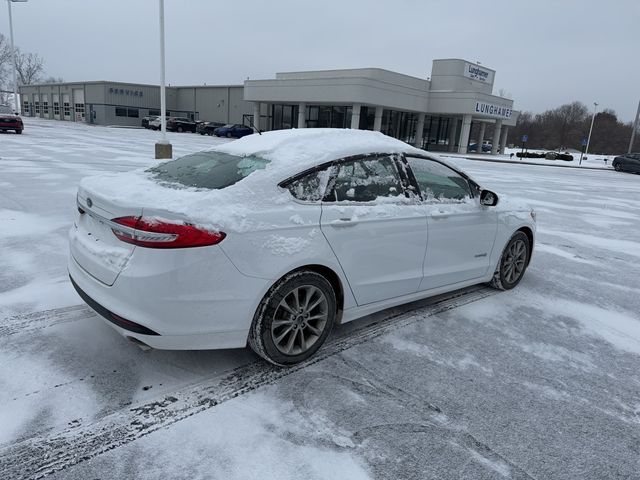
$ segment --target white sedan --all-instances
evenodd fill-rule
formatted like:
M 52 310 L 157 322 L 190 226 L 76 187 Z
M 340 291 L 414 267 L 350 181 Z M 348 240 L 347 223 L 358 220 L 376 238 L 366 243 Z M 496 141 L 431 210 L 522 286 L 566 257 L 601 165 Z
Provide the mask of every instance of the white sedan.
M 443 160 L 380 133 L 354 130 L 303 129 L 270 132 L 245 138 L 161 164 L 147 170 L 84 178 L 76 195 L 79 214 L 70 234 L 69 276 L 80 296 L 121 334 L 139 344 L 161 349 L 208 349 L 245 347 L 247 343 L 262 357 L 277 365 L 293 365 L 315 354 L 337 323 L 344 323 L 390 307 L 484 282 L 506 290 L 518 285 L 531 258 L 535 232 L 535 213 L 525 205 L 501 199 Z

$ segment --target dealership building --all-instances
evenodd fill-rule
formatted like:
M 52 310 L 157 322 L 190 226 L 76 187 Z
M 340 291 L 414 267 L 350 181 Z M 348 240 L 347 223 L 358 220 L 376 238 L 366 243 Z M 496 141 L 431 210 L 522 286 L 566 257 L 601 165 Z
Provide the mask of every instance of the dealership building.
M 243 85 L 183 86 L 166 87 L 166 107 L 168 115 L 222 123 L 253 123 L 263 131 L 292 128 L 316 128 L 321 127 L 363 129 L 379 131 L 427 150 L 466 152 L 470 141 L 479 145 L 490 138 L 493 153 L 504 150 L 509 127 L 515 125 L 518 113 L 513 110 L 513 100 L 492 93 L 496 71 L 475 63 L 459 59 L 439 59 L 433 61 L 431 76 L 425 79 L 376 68 L 369 68 L 277 73 L 274 79 L 246 80 Z M 117 82 L 96 81 L 20 86 L 22 115 L 102 125 L 139 126 L 143 117 L 160 113 L 160 86 Z M 476 137 L 470 139 L 473 124 Z

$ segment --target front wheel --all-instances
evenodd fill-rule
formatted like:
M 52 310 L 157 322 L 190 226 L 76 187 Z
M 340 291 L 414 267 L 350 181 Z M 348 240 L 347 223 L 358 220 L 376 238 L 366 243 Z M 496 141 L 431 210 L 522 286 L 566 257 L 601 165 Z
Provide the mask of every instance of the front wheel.
M 620 172 L 622 170 L 620 164 L 615 164 L 614 166 L 614 170 L 618 172 Z
M 490 283 L 491 286 L 500 290 L 508 290 L 513 288 L 519 283 L 523 276 L 528 264 L 530 249 L 529 237 L 521 231 L 517 231 L 511 238 L 504 249 L 499 262 L 498 267 Z
M 249 334 L 249 345 L 256 353 L 269 362 L 279 366 L 295 365 L 311 357 L 322 345 L 330 333 L 336 318 L 336 295 L 330 283 L 324 276 L 310 270 L 301 270 L 288 275 L 275 284 L 263 299 L 256 312 Z
M 177 132 L 181 133 L 183 132 L 183 128 L 180 126 L 177 127 Z

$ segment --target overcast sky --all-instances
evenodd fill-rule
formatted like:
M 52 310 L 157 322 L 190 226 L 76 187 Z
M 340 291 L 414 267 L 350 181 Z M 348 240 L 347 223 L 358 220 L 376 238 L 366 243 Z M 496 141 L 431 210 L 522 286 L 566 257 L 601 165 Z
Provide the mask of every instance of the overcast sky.
M 595 100 L 603 108 L 613 108 L 623 121 L 633 121 L 640 96 L 640 53 L 637 30 L 640 19 L 640 0 L 496 0 L 478 1 L 456 0 L 313 0 L 166 0 L 166 81 L 173 85 L 216 84 L 240 84 L 246 79 L 272 78 L 278 71 L 366 67 L 378 67 L 424 78 L 430 75 L 431 61 L 436 58 L 464 58 L 497 70 L 493 93 L 503 88 L 515 101 L 514 109 L 540 112 L 577 99 L 592 108 Z M 46 60 L 46 73 L 70 81 L 95 80 L 159 83 L 158 0 L 33 0 L 12 4 L 16 46 L 37 53 Z M 0 2 L 0 32 L 9 35 L 7 6 Z

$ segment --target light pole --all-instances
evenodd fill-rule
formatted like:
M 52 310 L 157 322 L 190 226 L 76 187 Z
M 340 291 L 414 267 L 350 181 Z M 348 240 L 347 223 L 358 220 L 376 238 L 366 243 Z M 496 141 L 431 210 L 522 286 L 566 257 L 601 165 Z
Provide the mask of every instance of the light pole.
M 161 117 L 161 140 L 155 144 L 155 159 L 168 159 L 172 158 L 172 146 L 166 138 L 166 113 L 165 82 L 165 46 L 164 23 L 164 0 L 159 0 L 159 16 L 160 38 L 160 95 L 161 107 L 160 111 Z
M 593 128 L 598 103 L 594 102 L 594 110 L 593 114 L 590 128 L 586 146 L 585 155 L 589 154 L 588 153 L 590 141 L 591 136 Z
M 632 132 L 630 141 L 627 154 L 632 152 L 632 150 L 633 146 L 636 132 L 637 131 L 640 119 L 640 103 L 639 101 L 635 120 L 632 126 Z
M 11 51 L 12 55 L 13 73 L 13 83 L 14 105 L 14 110 L 16 113 L 20 113 L 18 100 L 17 87 L 17 76 L 16 69 L 17 71 L 16 51 L 14 47 L 14 41 L 12 19 L 12 11 L 11 4 L 14 2 L 26 2 L 29 0 L 7 0 L 10 32 Z

